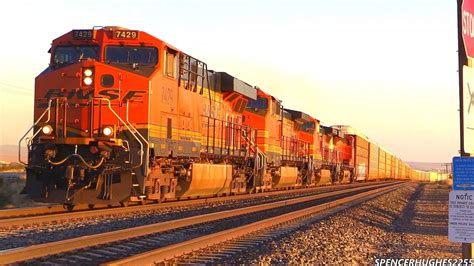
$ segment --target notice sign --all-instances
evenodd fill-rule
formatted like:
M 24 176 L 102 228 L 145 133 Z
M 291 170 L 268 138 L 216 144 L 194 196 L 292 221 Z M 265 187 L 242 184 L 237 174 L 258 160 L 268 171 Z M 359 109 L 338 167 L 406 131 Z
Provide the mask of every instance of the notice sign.
M 450 192 L 449 197 L 449 214 L 448 237 L 450 241 L 455 242 L 466 243 L 470 243 L 474 242 L 474 191 L 457 191 L 455 190 Z
M 454 157 L 453 160 L 453 190 L 474 190 L 474 157 Z

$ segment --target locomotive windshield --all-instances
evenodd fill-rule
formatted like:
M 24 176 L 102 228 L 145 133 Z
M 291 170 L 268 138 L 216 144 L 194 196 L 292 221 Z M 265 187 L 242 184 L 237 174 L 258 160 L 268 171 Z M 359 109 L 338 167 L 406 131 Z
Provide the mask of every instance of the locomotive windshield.
M 61 65 L 74 63 L 86 59 L 92 59 L 99 60 L 99 46 L 57 46 L 54 52 L 54 63 L 57 65 Z
M 246 108 L 247 111 L 263 116 L 264 116 L 267 114 L 268 110 L 268 99 L 263 97 L 258 97 L 257 100 L 250 100 L 247 105 Z
M 105 60 L 107 63 L 126 64 L 137 64 L 141 66 L 152 66 L 157 64 L 158 60 L 158 50 L 153 47 L 145 47 L 123 46 L 110 46 L 106 48 L 105 55 Z
M 268 100 L 267 98 L 259 97 L 258 96 L 257 100 L 250 100 L 247 105 L 247 109 L 268 109 Z
M 309 133 L 314 133 L 315 127 L 315 123 L 312 121 L 307 121 L 302 124 L 298 126 L 297 125 L 297 130 L 303 131 Z

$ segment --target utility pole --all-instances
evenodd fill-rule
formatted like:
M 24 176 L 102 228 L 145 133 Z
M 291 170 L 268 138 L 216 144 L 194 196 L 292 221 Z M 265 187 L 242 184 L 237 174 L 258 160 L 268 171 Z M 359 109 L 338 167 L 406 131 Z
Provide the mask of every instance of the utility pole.
M 443 164 L 445 165 L 445 173 L 449 176 L 451 173 L 451 163 L 447 163 Z
M 469 66 L 469 62 L 464 42 L 463 29 L 462 19 L 463 11 L 463 1 L 469 2 L 473 0 L 457 0 L 457 10 L 458 50 L 458 58 L 459 92 L 459 106 L 460 128 L 460 154 L 463 158 L 465 156 L 469 157 L 471 155 L 465 151 L 465 140 L 464 128 L 463 93 L 464 79 L 463 72 L 464 66 Z M 472 243 L 462 243 L 462 259 L 471 259 L 473 254 L 472 249 Z

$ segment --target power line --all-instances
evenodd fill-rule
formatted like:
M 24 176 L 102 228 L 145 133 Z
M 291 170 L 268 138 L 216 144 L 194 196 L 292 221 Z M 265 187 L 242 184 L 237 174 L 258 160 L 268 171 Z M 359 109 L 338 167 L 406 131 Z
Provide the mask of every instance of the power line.
M 33 90 L 28 88 L 23 87 L 3 82 L 0 81 L 0 84 L 9 87 L 2 87 L 1 89 L 14 91 L 18 92 L 29 93 L 27 94 L 33 93 Z
M 14 85 L 0 81 L 0 84 L 3 85 L 19 89 L 28 91 L 32 91 L 31 88 L 26 88 L 21 86 L 15 85 Z
M 17 92 L 23 94 L 29 94 L 29 95 L 33 94 L 33 91 L 29 91 L 16 88 L 10 88 L 4 87 L 0 87 L 0 92 L 6 90 L 6 91 L 10 91 Z

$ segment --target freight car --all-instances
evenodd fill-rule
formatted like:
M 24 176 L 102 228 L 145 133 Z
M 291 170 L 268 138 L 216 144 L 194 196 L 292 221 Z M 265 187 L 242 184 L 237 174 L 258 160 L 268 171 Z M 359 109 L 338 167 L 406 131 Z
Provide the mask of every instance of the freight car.
M 28 148 L 28 161 L 24 163 L 19 152 L 19 160 L 26 165 L 27 177 L 25 192 L 37 201 L 63 203 L 71 207 L 78 203 L 97 204 L 126 204 L 130 201 L 182 199 L 255 192 L 274 189 L 286 189 L 330 183 L 344 183 L 375 178 L 370 173 L 370 151 L 376 152 L 377 148 L 370 149 L 368 138 L 356 133 L 347 131 L 348 127 L 321 127 L 319 120 L 303 112 L 284 108 L 281 100 L 227 73 L 209 70 L 204 62 L 145 32 L 118 27 L 104 27 L 81 30 L 73 30 L 52 41 L 50 64 L 35 80 L 34 123 L 19 141 L 26 141 Z M 377 173 L 392 171 L 392 161 L 383 169 L 378 166 Z M 383 161 L 379 153 L 378 162 Z

